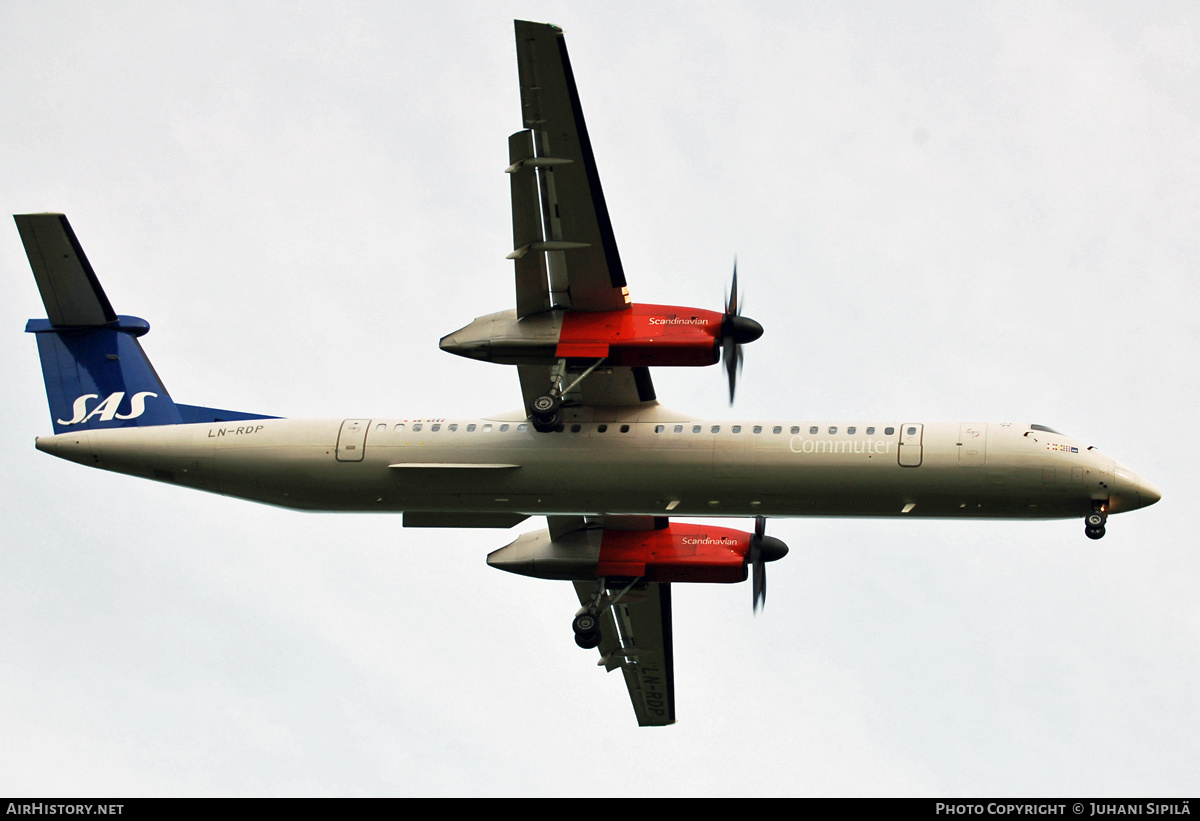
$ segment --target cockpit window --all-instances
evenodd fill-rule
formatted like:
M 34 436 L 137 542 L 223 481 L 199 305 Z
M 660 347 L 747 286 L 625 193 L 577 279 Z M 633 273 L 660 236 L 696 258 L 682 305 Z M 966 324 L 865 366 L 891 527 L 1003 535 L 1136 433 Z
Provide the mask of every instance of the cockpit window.
M 1039 431 L 1051 433 L 1058 435 L 1065 435 L 1053 429 L 1043 425 L 1036 424 L 1032 424 L 1031 429 L 1035 431 Z

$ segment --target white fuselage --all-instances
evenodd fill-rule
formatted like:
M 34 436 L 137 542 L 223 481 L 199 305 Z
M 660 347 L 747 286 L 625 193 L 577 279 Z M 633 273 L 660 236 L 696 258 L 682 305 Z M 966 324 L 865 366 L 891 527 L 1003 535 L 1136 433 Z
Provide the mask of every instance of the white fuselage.
M 876 423 L 786 422 L 738 423 L 699 421 L 657 407 L 608 413 L 608 420 L 569 420 L 560 433 L 538 433 L 523 419 L 278 419 L 85 431 L 38 438 L 37 448 L 83 464 L 264 503 L 305 510 L 467 514 L 609 514 L 730 517 L 861 516 L 1024 518 L 1083 517 L 1101 500 L 1111 514 L 1144 506 L 1159 498 L 1151 486 L 1098 451 L 1062 435 L 1011 423 Z

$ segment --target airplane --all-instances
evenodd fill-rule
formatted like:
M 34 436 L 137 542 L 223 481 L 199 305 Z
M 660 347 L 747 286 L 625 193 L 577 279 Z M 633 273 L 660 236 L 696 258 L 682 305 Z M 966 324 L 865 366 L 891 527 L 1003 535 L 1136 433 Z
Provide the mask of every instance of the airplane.
M 515 21 L 523 128 L 508 139 L 516 307 L 481 317 L 440 339 L 442 351 L 517 368 L 524 407 L 517 411 L 476 418 L 293 419 L 179 403 L 172 399 L 139 343 L 150 327 L 145 320 L 115 313 L 65 214 L 47 213 L 14 216 L 48 315 L 25 326 L 37 341 L 55 434 L 36 438 L 36 449 L 92 467 L 298 510 L 401 512 L 403 527 L 510 528 L 534 516 L 546 516 L 546 527 L 522 535 L 486 557 L 491 567 L 538 578 L 572 582 L 580 604 L 571 623 L 577 645 L 599 653 L 599 666 L 622 671 L 639 726 L 662 726 L 676 721 L 671 585 L 750 581 L 754 610 L 766 603 L 766 564 L 786 556 L 787 545 L 766 533 L 767 518 L 804 516 L 1005 519 L 1083 518 L 1087 538 L 1103 538 L 1109 515 L 1147 507 L 1161 498 L 1155 486 L 1094 448 L 1043 425 L 1024 423 L 939 423 L 899 416 L 862 421 L 710 421 L 668 409 L 658 403 L 650 368 L 724 366 L 732 404 L 745 346 L 763 335 L 762 326 L 740 313 L 736 265 L 723 311 L 633 302 L 616 244 L 562 31 L 554 25 Z M 754 519 L 754 530 L 672 521 L 679 518 Z

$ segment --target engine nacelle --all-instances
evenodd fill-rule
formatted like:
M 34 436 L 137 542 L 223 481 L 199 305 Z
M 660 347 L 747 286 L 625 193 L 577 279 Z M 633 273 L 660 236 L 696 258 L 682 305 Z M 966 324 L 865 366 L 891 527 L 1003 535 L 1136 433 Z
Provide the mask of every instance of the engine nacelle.
M 554 310 L 518 319 L 514 311 L 505 311 L 478 318 L 469 325 L 444 337 L 439 344 L 443 350 L 465 357 L 503 364 L 552 364 L 559 359 L 606 359 L 606 364 L 614 366 L 704 366 L 714 364 L 720 360 L 720 338 L 723 316 L 720 312 L 676 306 L 632 304 L 624 310 L 595 312 Z
M 667 527 L 656 530 L 581 529 L 552 540 L 547 530 L 524 534 L 512 543 L 488 555 L 488 565 L 510 572 L 538 578 L 561 580 L 591 580 L 601 576 L 641 578 L 651 582 L 737 583 L 747 579 L 747 558 L 752 534 L 734 529 L 701 524 L 670 523 Z

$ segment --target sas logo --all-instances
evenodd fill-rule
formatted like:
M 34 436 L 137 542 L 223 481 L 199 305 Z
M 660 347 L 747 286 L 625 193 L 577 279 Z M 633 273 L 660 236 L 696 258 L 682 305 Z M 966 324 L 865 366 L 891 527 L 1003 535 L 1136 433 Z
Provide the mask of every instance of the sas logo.
M 89 412 L 87 408 L 88 400 L 100 398 L 98 394 L 90 394 L 79 396 L 73 403 L 73 417 L 70 421 L 55 419 L 61 425 L 72 425 L 84 423 L 96 418 L 101 422 L 111 421 L 115 418 L 123 420 L 140 417 L 145 411 L 145 397 L 159 397 L 156 393 L 144 391 L 133 394 L 130 400 L 130 412 L 126 414 L 117 413 L 126 392 L 114 392 L 97 405 Z

